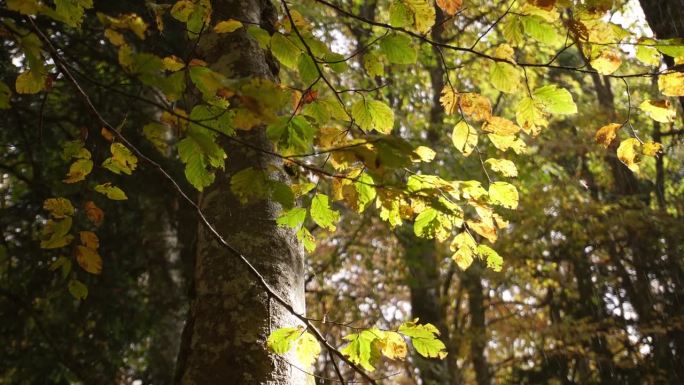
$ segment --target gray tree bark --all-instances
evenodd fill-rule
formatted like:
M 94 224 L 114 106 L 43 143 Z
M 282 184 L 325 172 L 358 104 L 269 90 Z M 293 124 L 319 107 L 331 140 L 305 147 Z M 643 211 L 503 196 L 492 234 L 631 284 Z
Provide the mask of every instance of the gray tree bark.
M 176 382 L 189 385 L 240 384 L 298 385 L 306 382 L 302 372 L 294 368 L 282 358 L 269 353 L 264 341 L 272 329 L 296 325 L 296 319 L 269 298 L 264 290 L 240 261 L 216 241 L 205 227 L 199 226 L 194 276 L 194 291 L 176 372 Z M 229 141 L 224 141 L 223 145 L 228 155 L 225 171 L 217 173 L 215 182 L 200 197 L 200 207 L 227 242 L 244 254 L 276 292 L 292 304 L 298 312 L 304 313 L 303 251 L 293 232 L 276 226 L 275 219 L 280 209 L 276 203 L 269 199 L 243 206 L 230 191 L 230 179 L 232 175 L 248 167 L 270 172 L 271 178 L 284 179 L 284 173 L 274 173 L 269 170 L 282 170 L 280 159 Z M 218 35 L 210 33 L 203 37 L 199 45 L 200 57 L 211 65 L 212 69 L 221 73 L 230 79 L 257 77 L 276 80 L 277 73 L 269 65 L 269 56 L 242 29 L 230 34 Z M 277 14 L 269 0 L 218 0 L 212 2 L 215 15 L 219 15 L 222 20 L 231 18 L 258 25 L 267 30 L 271 30 Z M 238 134 L 238 138 L 260 148 L 272 149 L 263 127 Z

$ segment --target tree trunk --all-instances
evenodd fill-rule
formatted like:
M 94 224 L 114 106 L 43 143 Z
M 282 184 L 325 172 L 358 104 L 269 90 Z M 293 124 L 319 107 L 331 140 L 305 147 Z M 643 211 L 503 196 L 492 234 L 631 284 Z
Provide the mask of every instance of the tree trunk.
M 225 248 L 219 245 L 205 227 L 199 226 L 191 306 L 185 329 L 176 375 L 178 383 L 195 385 L 240 384 L 298 385 L 306 382 L 303 373 L 289 364 L 292 358 L 285 356 L 288 361 L 269 353 L 264 342 L 270 331 L 279 327 L 296 325 L 296 319 L 268 298 L 267 294 L 242 263 Z M 271 178 L 285 179 L 284 173 L 271 170 L 282 170 L 280 159 L 225 140 L 223 145 L 228 155 L 225 171 L 217 173 L 215 182 L 202 193 L 199 205 L 220 234 L 255 266 L 275 291 L 292 304 L 298 312 L 304 313 L 304 296 L 303 252 L 292 231 L 278 227 L 275 222 L 280 207 L 269 199 L 243 206 L 230 191 L 230 179 L 233 174 L 249 167 L 269 173 Z M 230 34 L 218 35 L 211 33 L 203 36 L 199 46 L 200 58 L 210 63 L 212 69 L 231 79 L 254 77 L 275 80 L 277 74 L 271 68 L 267 54 L 242 29 Z M 218 0 L 213 2 L 214 14 L 220 14 L 222 19 L 234 19 L 256 24 L 267 30 L 272 30 L 276 17 L 274 6 L 267 0 Z M 240 131 L 238 138 L 260 148 L 272 149 L 262 127 L 246 132 Z

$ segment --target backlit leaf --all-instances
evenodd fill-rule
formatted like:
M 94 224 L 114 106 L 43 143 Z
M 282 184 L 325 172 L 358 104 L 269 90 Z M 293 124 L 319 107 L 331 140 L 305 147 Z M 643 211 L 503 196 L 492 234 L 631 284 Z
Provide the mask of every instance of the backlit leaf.
M 684 96 L 684 72 L 672 72 L 674 73 L 663 74 L 658 77 L 658 85 L 660 90 L 664 95 L 669 96 Z
M 500 159 L 489 158 L 485 162 L 492 170 L 499 173 L 504 176 L 509 177 L 516 177 L 518 174 L 517 169 L 515 165 L 512 161 L 504 159 Z
M 103 162 L 102 166 L 117 174 L 123 173 L 131 176 L 132 171 L 136 169 L 137 165 L 137 157 L 124 145 L 120 143 L 112 143 L 110 149 L 112 156 L 108 158 Z
M 295 349 L 295 354 L 301 364 L 305 367 L 309 367 L 314 364 L 321 351 L 321 347 L 319 343 L 313 335 L 305 331 L 297 341 Z
M 616 133 L 622 126 L 622 124 L 615 123 L 611 123 L 599 128 L 595 134 L 595 141 L 600 144 L 606 149 L 610 145 L 617 135 Z
M 622 141 L 619 146 L 617 150 L 617 155 L 620 161 L 625 164 L 628 168 L 634 172 L 639 172 L 639 165 L 637 164 L 638 160 L 637 157 L 640 152 L 641 147 L 641 143 L 635 138 L 629 138 Z
M 489 247 L 481 244 L 477 246 L 477 253 L 481 259 L 485 260 L 487 267 L 497 272 L 501 271 L 503 263 L 503 259 L 496 251 Z
M 669 100 L 646 100 L 639 105 L 640 109 L 645 112 L 654 120 L 663 123 L 670 123 L 675 121 L 676 115 L 676 111 L 673 107 Z
M 452 16 L 456 14 L 461 7 L 462 5 L 462 0 L 436 0 L 436 2 L 437 6 L 441 9 L 447 14 Z
M 391 331 L 385 331 L 382 333 L 382 337 L 380 341 L 381 345 L 381 351 L 384 356 L 390 359 L 395 360 L 402 360 L 406 357 L 407 351 L 407 346 L 403 337 L 399 333 Z
M 92 170 L 93 166 L 93 162 L 89 159 L 78 159 L 73 163 L 71 164 L 68 172 L 65 179 L 62 181 L 69 184 L 76 183 L 85 179 L 87 175 L 89 175 Z
M 465 120 L 461 120 L 453 129 L 451 138 L 454 146 L 465 156 L 470 155 L 476 146 L 478 142 L 478 134 L 476 130 L 471 126 L 466 123 Z
M 572 95 L 567 90 L 554 85 L 549 85 L 536 89 L 533 93 L 533 98 L 541 103 L 542 108 L 546 112 L 554 114 L 572 114 L 577 113 L 577 107 L 573 100 Z
M 294 343 L 300 336 L 304 332 L 303 328 L 297 327 L 285 327 L 274 330 L 267 339 L 267 346 L 274 352 L 279 354 L 283 354 L 289 351 L 293 347 Z
M 281 226 L 284 226 L 295 229 L 302 225 L 306 218 L 306 212 L 307 212 L 305 208 L 295 208 L 284 212 L 277 218 L 276 223 Z
M 426 324 L 418 324 L 417 318 L 416 320 L 403 323 L 399 328 L 398 332 L 409 337 L 410 337 L 413 345 L 417 352 L 424 357 L 433 358 L 438 358 L 442 359 L 446 357 L 447 354 L 445 344 L 437 338 L 439 331 L 434 325 L 428 323 Z
M 492 204 L 499 205 L 503 207 L 513 209 L 517 208 L 519 198 L 517 189 L 511 184 L 506 182 L 495 182 L 491 183 L 488 191 L 490 200 Z
M 375 130 L 381 133 L 388 134 L 391 132 L 394 125 L 394 113 L 391 108 L 381 101 L 362 99 L 353 104 L 351 108 L 351 115 L 359 126 L 365 131 Z
M 338 212 L 330 208 L 328 196 L 323 194 L 316 194 L 312 200 L 310 210 L 310 214 L 313 221 L 318 225 L 331 231 L 335 231 L 337 223 L 339 219 L 339 212 Z
M 302 52 L 289 38 L 278 32 L 272 35 L 270 44 L 272 53 L 275 58 L 286 67 L 293 69 L 297 67 L 299 56 Z
M 611 50 L 603 50 L 599 56 L 591 60 L 591 65 L 595 70 L 601 74 L 606 75 L 611 74 L 617 70 L 620 66 L 622 62 L 621 58 L 618 54 Z
M 417 52 L 411 43 L 411 38 L 405 34 L 400 34 L 396 33 L 388 36 L 381 40 L 380 43 L 381 52 L 385 54 L 389 62 L 395 64 L 412 64 L 416 62 L 417 58 Z

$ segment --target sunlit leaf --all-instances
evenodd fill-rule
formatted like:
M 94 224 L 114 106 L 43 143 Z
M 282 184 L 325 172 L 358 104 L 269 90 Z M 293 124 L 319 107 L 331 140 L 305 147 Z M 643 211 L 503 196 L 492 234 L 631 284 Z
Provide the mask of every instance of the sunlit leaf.
M 639 172 L 639 168 L 638 161 L 637 157 L 640 152 L 641 147 L 641 143 L 635 138 L 629 138 L 622 141 L 619 146 L 617 150 L 617 155 L 620 161 L 624 163 L 628 168 L 634 172 Z
M 464 121 L 466 120 L 461 120 L 453 129 L 451 138 L 454 146 L 465 156 L 467 156 L 471 154 L 473 150 L 477 145 L 478 141 L 478 134 L 476 130 L 471 126 Z
M 413 345 L 417 352 L 424 357 L 444 359 L 447 355 L 446 348 L 443 342 L 438 339 L 439 331 L 433 324 L 418 324 L 417 318 L 416 320 L 403 323 L 399 328 L 398 332 L 409 337 L 410 337 Z
M 491 183 L 488 191 L 490 200 L 493 204 L 502 206 L 508 208 L 513 209 L 517 208 L 519 198 L 517 189 L 511 184 L 506 182 L 495 182 Z
M 611 123 L 606 125 L 599 128 L 595 134 L 595 141 L 600 144 L 605 148 L 609 148 L 608 147 L 617 136 L 617 132 L 622 126 L 622 124 L 615 123 Z
M 504 159 L 500 159 L 488 158 L 485 162 L 492 170 L 499 173 L 504 176 L 509 177 L 517 177 L 518 173 L 516 165 L 512 161 Z
M 351 108 L 351 115 L 359 126 L 365 131 L 375 130 L 384 134 L 388 134 L 391 132 L 394 125 L 394 113 L 391 108 L 381 101 L 375 100 L 368 100 L 364 98 L 353 104 Z
M 673 72 L 666 74 L 660 75 L 658 78 L 658 85 L 660 90 L 664 95 L 669 96 L 684 96 L 684 72 Z
M 337 223 L 339 219 L 339 213 L 331 208 L 329 204 L 329 199 L 327 195 L 321 194 L 316 194 L 312 200 L 310 210 L 310 214 L 313 221 L 318 225 L 331 231 L 335 231 Z
M 232 19 L 222 21 L 216 24 L 214 28 L 214 32 L 219 33 L 230 33 L 242 27 L 243 25 L 240 21 Z

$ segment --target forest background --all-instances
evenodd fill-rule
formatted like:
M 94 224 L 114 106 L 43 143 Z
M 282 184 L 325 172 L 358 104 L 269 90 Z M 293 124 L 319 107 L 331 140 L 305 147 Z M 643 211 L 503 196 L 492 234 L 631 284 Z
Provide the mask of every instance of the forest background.
M 684 1 L 560 0 L 425 0 L 181 1 L 1 0 L 0 5 L 0 230 L 0 384 L 351 384 L 684 384 L 684 281 L 682 109 L 684 105 Z

